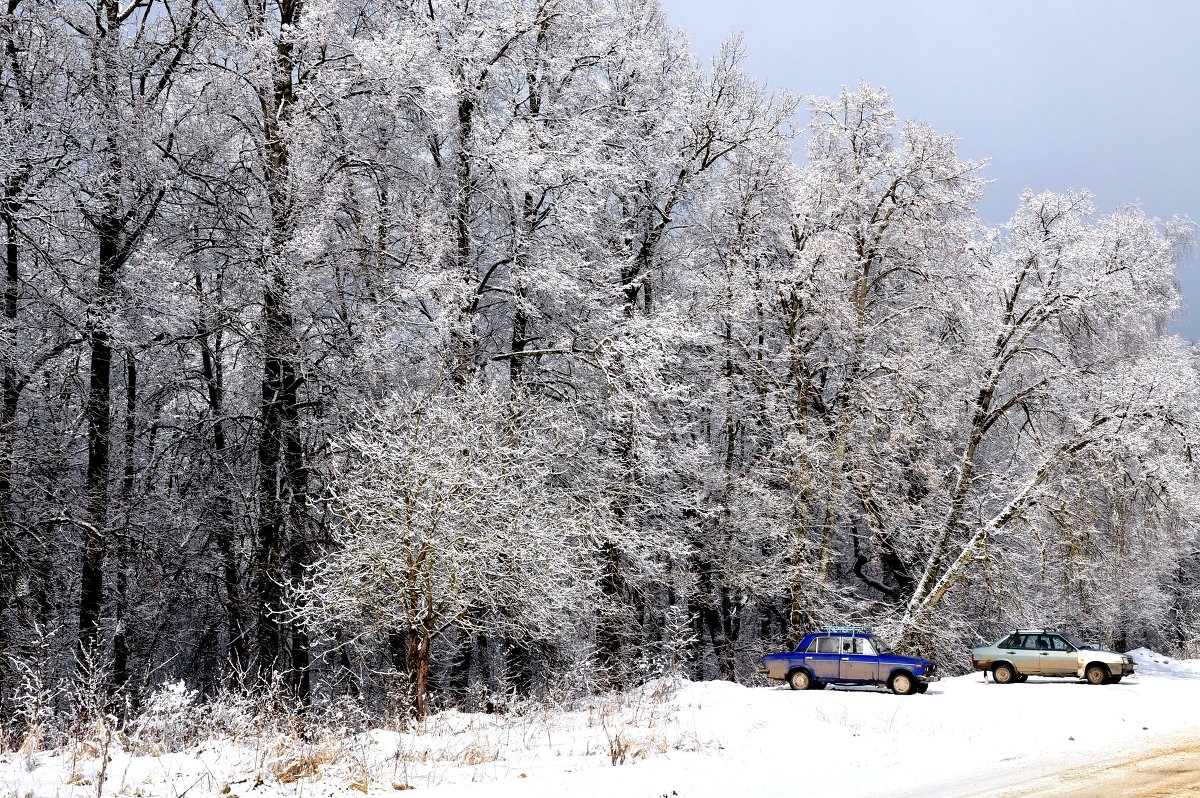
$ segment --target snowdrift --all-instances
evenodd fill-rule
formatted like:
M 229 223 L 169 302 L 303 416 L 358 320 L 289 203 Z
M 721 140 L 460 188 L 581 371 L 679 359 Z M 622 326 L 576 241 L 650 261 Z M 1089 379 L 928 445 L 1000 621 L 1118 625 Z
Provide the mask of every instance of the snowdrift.
M 568 707 L 541 707 L 502 716 L 445 711 L 407 732 L 380 730 L 307 742 L 281 735 L 207 741 L 178 751 L 129 753 L 118 739 L 80 742 L 63 750 L 7 753 L 0 757 L 0 796 L 34 796 L 240 797 L 386 795 L 412 789 L 429 796 L 795 796 L 799 784 L 812 795 L 842 785 L 852 772 L 856 795 L 960 795 L 1153 744 L 1167 735 L 1200 728 L 1200 660 L 1177 660 L 1137 648 L 1138 674 L 1118 685 L 1095 687 L 1071 680 L 1032 679 L 1026 684 L 999 686 L 977 674 L 941 680 L 925 695 L 901 697 L 869 688 L 795 692 L 783 687 L 746 687 L 726 682 L 691 683 L 661 680 L 622 695 L 600 697 Z

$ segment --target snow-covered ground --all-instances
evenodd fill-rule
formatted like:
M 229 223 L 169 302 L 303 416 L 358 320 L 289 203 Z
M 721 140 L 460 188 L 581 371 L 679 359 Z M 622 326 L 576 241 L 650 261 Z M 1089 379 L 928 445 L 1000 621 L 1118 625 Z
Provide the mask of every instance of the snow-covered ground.
M 103 771 L 97 745 L 81 744 L 68 750 L 0 755 L 0 797 L 125 795 L 146 798 L 221 795 L 241 797 L 383 795 L 412 788 L 431 796 L 791 796 L 849 789 L 857 796 L 965 795 L 1137 750 L 1190 730 L 1200 731 L 1200 660 L 1175 661 L 1146 650 L 1136 650 L 1139 672 L 1119 685 L 1095 687 L 1071 680 L 1030 679 L 1028 683 L 1000 686 L 975 675 L 944 679 L 924 695 L 901 697 L 877 690 L 841 689 L 799 692 L 773 687 L 748 688 L 725 682 L 659 683 L 617 698 L 597 699 L 570 710 L 551 709 L 504 716 L 442 712 L 412 733 L 383 732 L 304 743 L 254 738 L 201 744 L 181 752 L 126 754 L 116 741 Z

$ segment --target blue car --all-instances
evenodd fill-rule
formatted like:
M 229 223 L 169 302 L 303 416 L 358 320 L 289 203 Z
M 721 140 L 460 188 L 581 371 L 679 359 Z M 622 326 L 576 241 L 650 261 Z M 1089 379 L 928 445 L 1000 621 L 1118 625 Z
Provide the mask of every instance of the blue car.
M 822 689 L 828 684 L 851 685 L 869 685 L 888 688 L 898 695 L 927 692 L 930 683 L 937 680 L 934 663 L 929 660 L 887 653 L 875 640 L 868 629 L 851 626 L 827 626 L 804 637 L 794 652 L 770 654 L 763 657 L 761 673 L 774 680 L 785 681 L 795 690 Z

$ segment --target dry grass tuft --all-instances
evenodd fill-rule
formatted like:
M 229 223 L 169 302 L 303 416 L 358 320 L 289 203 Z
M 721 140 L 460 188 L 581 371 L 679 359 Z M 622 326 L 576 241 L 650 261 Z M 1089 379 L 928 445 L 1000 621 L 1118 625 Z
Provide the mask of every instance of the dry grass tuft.
M 278 746 L 272 759 L 271 771 L 277 780 L 285 785 L 304 779 L 320 778 L 320 767 L 336 762 L 340 756 L 340 748 L 327 740 L 312 746 L 298 749 L 286 747 L 282 744 Z
M 366 794 L 371 784 L 371 777 L 365 768 L 360 765 L 356 765 L 351 774 L 351 779 L 348 785 L 350 789 L 358 791 Z
M 624 764 L 631 751 L 632 743 L 619 732 L 609 739 L 609 750 L 611 762 L 613 766 Z
M 499 759 L 498 753 L 486 751 L 476 743 L 473 743 L 464 751 L 463 758 L 464 763 L 471 766 L 480 765 L 489 762 L 495 761 Z

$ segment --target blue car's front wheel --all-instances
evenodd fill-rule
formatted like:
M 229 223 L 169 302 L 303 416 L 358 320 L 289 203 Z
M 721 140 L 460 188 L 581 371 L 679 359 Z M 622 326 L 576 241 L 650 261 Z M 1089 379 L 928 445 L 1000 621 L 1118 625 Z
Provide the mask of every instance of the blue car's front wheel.
M 901 672 L 894 675 L 891 680 L 890 687 L 893 692 L 898 695 L 908 695 L 914 692 L 916 688 L 916 683 L 912 676 L 906 673 Z

